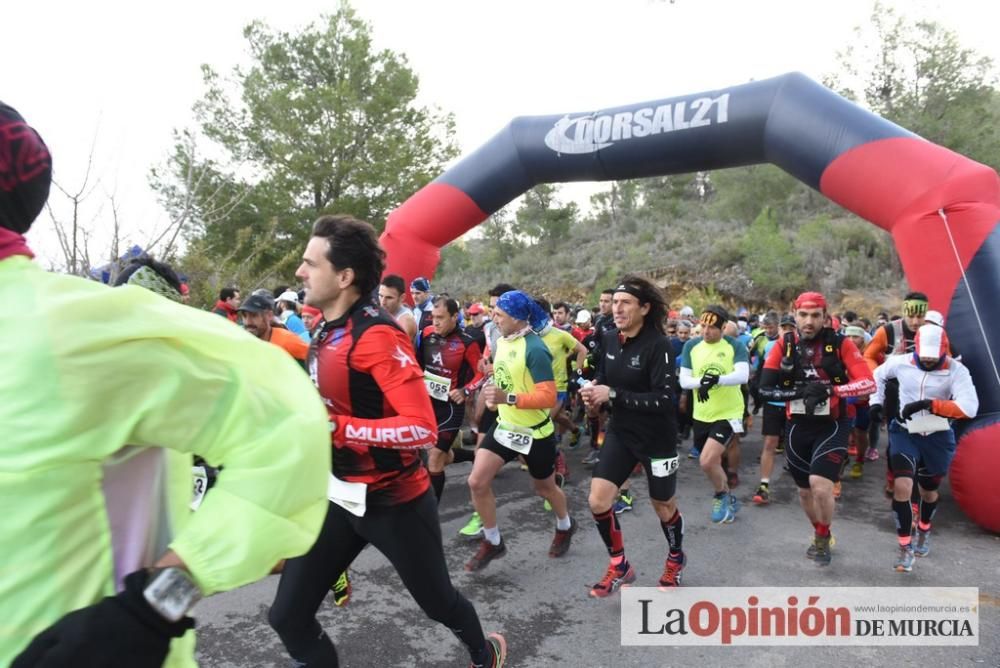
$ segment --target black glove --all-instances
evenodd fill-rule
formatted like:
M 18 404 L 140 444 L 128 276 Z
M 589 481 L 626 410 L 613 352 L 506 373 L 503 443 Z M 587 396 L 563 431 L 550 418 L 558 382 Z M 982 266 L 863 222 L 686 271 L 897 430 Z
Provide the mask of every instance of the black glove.
M 804 408 L 807 415 L 813 415 L 817 407 L 821 405 L 827 401 L 829 397 L 829 386 L 821 383 L 814 382 L 805 386 L 802 396 Z
M 869 414 L 870 421 L 877 424 L 881 424 L 883 420 L 883 406 L 879 404 L 871 405 L 870 409 Z
M 701 402 L 707 402 L 709 395 L 709 390 L 719 382 L 719 376 L 715 374 L 706 374 L 701 378 L 699 387 L 697 391 L 699 400 Z
M 148 574 L 144 569 L 125 576 L 125 590 L 116 596 L 106 598 L 91 606 L 69 613 L 35 637 L 25 650 L 13 661 L 12 668 L 53 668 L 64 666 L 91 668 L 114 666 L 128 666 L 132 668 L 160 668 L 167 656 L 171 639 L 179 637 L 194 626 L 194 620 L 188 616 L 175 623 L 168 622 L 146 602 L 143 592 L 147 584 Z
M 923 410 L 929 410 L 932 405 L 932 400 L 926 399 L 906 404 L 902 409 L 900 415 L 900 421 L 905 422 L 916 413 Z

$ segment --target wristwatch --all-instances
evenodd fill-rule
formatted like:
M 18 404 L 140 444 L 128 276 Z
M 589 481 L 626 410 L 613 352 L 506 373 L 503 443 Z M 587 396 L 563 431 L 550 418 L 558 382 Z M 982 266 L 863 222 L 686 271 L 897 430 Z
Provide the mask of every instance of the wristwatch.
M 506 397 L 506 403 L 511 406 L 516 405 L 516 402 L 517 398 L 515 393 L 508 393 Z
M 202 597 L 201 591 L 187 572 L 177 567 L 169 567 L 162 569 L 150 569 L 150 576 L 146 587 L 143 592 L 144 598 L 155 611 L 168 622 L 175 623 L 181 620 L 194 606 Z

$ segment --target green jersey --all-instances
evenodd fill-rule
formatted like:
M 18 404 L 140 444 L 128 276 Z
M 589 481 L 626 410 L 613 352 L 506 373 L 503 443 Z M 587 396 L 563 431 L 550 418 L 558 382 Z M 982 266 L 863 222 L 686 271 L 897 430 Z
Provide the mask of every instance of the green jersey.
M 690 339 L 685 345 L 681 354 L 680 367 L 689 369 L 693 378 L 700 378 L 707 374 L 725 376 L 735 371 L 735 364 L 739 362 L 748 363 L 747 349 L 738 340 L 724 335 L 721 340 L 715 343 L 708 343 L 701 337 Z M 694 391 L 694 404 L 693 419 L 709 423 L 720 420 L 743 419 L 745 407 L 743 395 L 740 385 L 717 385 L 710 390 L 708 402 L 701 402 Z
M 498 387 L 506 393 L 531 393 L 538 382 L 554 382 L 553 363 L 553 356 L 540 337 L 532 332 L 511 341 L 503 337 L 498 339 L 494 365 L 494 381 Z M 506 404 L 499 404 L 498 409 L 500 422 L 515 426 L 533 428 L 533 438 L 538 439 L 553 435 L 555 427 L 549 417 L 550 411 L 546 409 L 522 409 Z
M 575 351 L 578 342 L 570 333 L 551 325 L 546 332 L 540 337 L 552 355 L 552 368 L 557 392 L 566 392 L 568 388 L 568 377 L 567 358 L 569 354 Z

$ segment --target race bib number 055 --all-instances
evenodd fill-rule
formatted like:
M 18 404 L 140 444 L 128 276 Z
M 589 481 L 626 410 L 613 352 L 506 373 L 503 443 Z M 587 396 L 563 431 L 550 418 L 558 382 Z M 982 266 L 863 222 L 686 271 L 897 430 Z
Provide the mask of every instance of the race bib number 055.
M 424 376 L 424 381 L 430 396 L 434 399 L 441 401 L 449 401 L 449 392 L 451 388 L 451 379 L 447 378 L 425 371 Z

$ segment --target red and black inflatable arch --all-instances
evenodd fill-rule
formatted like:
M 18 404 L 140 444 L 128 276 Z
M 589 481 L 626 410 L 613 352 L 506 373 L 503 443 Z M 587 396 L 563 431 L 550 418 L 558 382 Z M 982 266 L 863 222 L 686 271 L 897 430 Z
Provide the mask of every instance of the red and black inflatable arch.
M 388 254 L 388 272 L 402 275 L 408 281 L 419 275 L 432 276 L 444 246 L 535 185 L 555 182 L 616 180 L 707 170 L 771 162 L 841 205 L 892 234 L 911 288 L 928 294 L 932 308 L 946 314 L 948 333 L 972 371 L 980 397 L 980 416 L 964 424 L 950 476 L 954 496 L 965 512 L 981 526 L 1000 533 L 1000 499 L 994 478 L 1000 467 L 1000 380 L 993 334 L 1000 340 L 1000 310 L 996 306 L 1000 283 L 1000 180 L 994 170 L 926 140 L 854 104 L 797 72 L 724 89 L 585 113 L 515 118 L 487 143 L 426 186 L 390 214 L 381 241 Z

